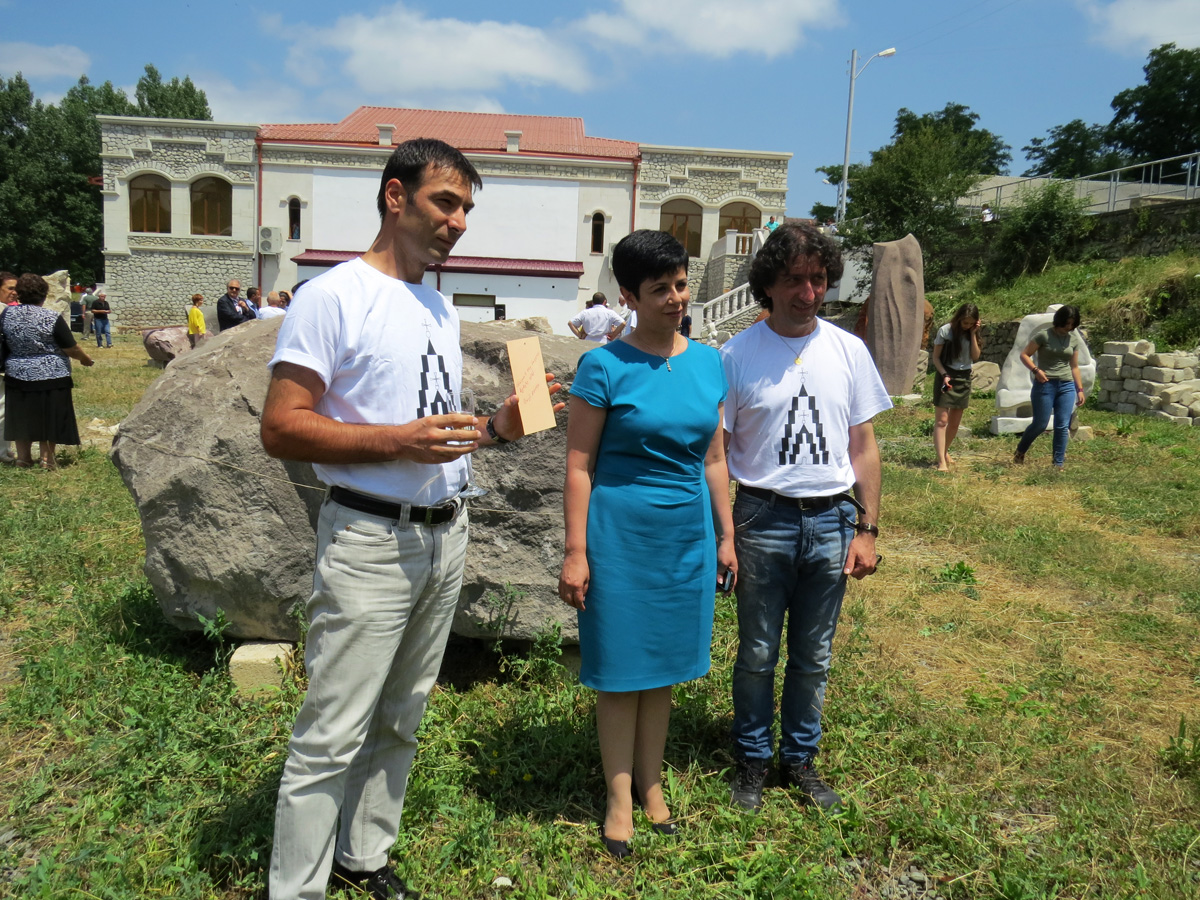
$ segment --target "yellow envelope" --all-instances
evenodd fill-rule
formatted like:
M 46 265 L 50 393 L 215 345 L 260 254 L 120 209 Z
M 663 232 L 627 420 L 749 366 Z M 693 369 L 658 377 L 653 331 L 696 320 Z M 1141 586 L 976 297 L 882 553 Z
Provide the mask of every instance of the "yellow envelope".
M 545 379 L 545 367 L 538 337 L 530 337 L 506 342 L 515 391 L 517 395 L 524 433 L 529 434 L 556 427 L 556 423 L 552 404 Z

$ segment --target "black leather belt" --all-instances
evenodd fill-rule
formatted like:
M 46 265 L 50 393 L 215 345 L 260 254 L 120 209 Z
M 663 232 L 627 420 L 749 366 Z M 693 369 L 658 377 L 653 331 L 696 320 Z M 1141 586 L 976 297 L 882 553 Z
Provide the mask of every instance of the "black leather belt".
M 830 509 L 842 502 L 849 502 L 859 511 L 865 513 L 859 502 L 848 493 L 840 493 L 835 495 L 815 497 L 797 498 L 788 497 L 769 490 L 738 483 L 737 491 L 764 500 L 774 505 L 795 507 L 803 510 L 822 511 Z
M 414 506 L 408 507 L 408 516 L 406 520 L 402 519 L 405 509 L 402 505 L 388 502 L 337 486 L 333 486 L 330 491 L 330 498 L 340 504 L 360 512 L 385 518 L 430 526 L 445 524 L 453 520 L 459 509 L 459 503 L 455 501 L 438 506 L 428 507 Z

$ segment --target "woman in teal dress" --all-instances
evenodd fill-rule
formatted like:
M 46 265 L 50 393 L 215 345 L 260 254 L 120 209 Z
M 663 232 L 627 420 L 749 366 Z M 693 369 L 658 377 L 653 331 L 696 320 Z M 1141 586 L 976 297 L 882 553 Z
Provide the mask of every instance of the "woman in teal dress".
M 601 836 L 610 853 L 619 858 L 630 855 L 634 800 L 643 805 L 655 831 L 677 833 L 660 784 L 673 684 L 705 675 L 709 668 L 715 593 L 718 579 L 737 572 L 721 421 L 726 382 L 717 351 L 676 333 L 689 301 L 686 251 L 670 234 L 640 230 L 624 238 L 614 250 L 612 264 L 624 301 L 638 314 L 636 329 L 620 340 L 591 350 L 582 357 L 572 389 L 565 490 L 566 550 L 559 587 L 561 599 L 578 609 L 582 683 L 597 690 L 597 725 L 607 790 L 607 809 Z

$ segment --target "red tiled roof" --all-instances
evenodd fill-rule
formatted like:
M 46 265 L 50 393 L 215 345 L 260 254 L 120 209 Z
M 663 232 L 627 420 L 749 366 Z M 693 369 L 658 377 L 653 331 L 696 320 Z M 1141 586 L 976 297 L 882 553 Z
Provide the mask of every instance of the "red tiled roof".
M 632 142 L 585 136 L 582 118 L 443 111 L 362 106 L 336 124 L 265 124 L 260 127 L 259 136 L 265 141 L 295 141 L 378 146 L 378 124 L 394 124 L 393 142 L 398 143 L 417 137 L 438 138 L 465 152 L 478 151 L 504 152 L 508 143 L 504 131 L 521 131 L 520 152 L 633 159 L 639 155 L 639 144 Z
M 452 273 L 471 273 L 505 275 L 526 275 L 544 277 L 581 277 L 585 271 L 582 262 L 518 258 L 458 257 L 450 256 L 445 263 L 429 266 L 430 270 Z M 362 256 L 362 251 L 307 250 L 291 259 L 298 264 L 321 267 L 329 267 Z

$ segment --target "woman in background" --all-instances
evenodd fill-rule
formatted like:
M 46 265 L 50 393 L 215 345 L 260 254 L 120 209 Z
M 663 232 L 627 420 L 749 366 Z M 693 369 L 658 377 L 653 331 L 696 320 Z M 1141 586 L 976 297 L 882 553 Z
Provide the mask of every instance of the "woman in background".
M 1014 454 L 1014 463 L 1024 464 L 1026 453 L 1036 438 L 1045 431 L 1052 413 L 1054 418 L 1053 465 L 1056 471 L 1063 471 L 1071 419 L 1074 409 L 1086 401 L 1078 359 L 1082 339 L 1077 331 L 1080 321 L 1078 306 L 1063 305 L 1055 311 L 1051 327 L 1037 332 L 1020 356 L 1022 363 L 1033 373 L 1034 381 L 1031 391 L 1033 420 L 1022 436 Z
M 72 402 L 73 381 L 68 356 L 88 367 L 94 362 L 77 343 L 68 325 L 59 313 L 42 308 L 50 287 L 42 276 L 26 273 L 17 280 L 16 289 L 19 305 L 5 308 L 0 324 L 7 347 L 4 378 L 6 414 L 4 424 L 4 439 L 14 441 L 17 449 L 17 467 L 32 467 L 32 442 L 39 442 L 40 464 L 43 469 L 56 469 L 55 450 L 58 443 L 79 445 L 80 440 Z
M 965 302 L 957 310 L 950 321 L 939 329 L 935 337 L 932 358 L 936 373 L 934 384 L 934 403 L 936 410 L 934 441 L 938 471 L 946 472 L 953 460 L 948 451 L 956 436 L 962 417 L 970 398 L 973 363 L 979 359 L 981 352 L 979 330 L 982 324 L 977 305 Z

